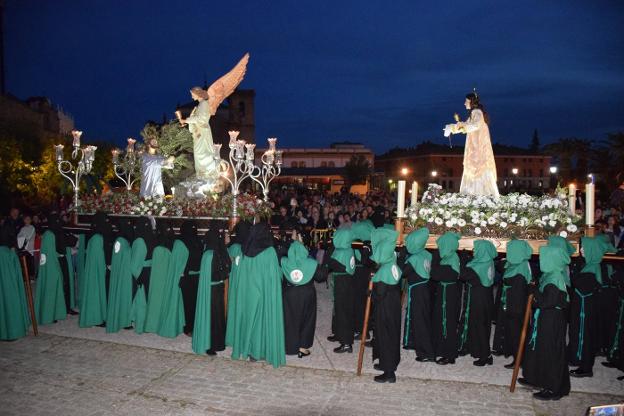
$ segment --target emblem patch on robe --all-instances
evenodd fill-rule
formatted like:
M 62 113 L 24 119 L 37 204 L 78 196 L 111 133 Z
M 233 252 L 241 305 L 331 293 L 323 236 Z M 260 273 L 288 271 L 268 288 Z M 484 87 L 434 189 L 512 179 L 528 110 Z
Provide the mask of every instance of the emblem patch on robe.
M 300 270 L 296 269 L 291 271 L 290 276 L 291 280 L 295 283 L 296 283 L 300 282 L 303 278 L 303 272 Z
M 431 261 L 427 259 L 426 258 L 423 262 L 423 266 L 425 270 L 429 273 L 431 270 Z
M 397 266 L 398 265 L 392 265 L 391 270 L 392 275 L 394 279 L 398 281 L 400 276 L 399 274 L 399 270 Z
M 41 254 L 40 257 L 40 265 L 42 266 L 46 264 L 46 256 L 45 254 Z
M 116 241 L 114 245 L 114 252 L 117 253 L 120 251 L 121 245 L 119 241 Z
M 350 266 L 351 268 L 355 268 L 355 258 L 352 256 L 350 260 Z

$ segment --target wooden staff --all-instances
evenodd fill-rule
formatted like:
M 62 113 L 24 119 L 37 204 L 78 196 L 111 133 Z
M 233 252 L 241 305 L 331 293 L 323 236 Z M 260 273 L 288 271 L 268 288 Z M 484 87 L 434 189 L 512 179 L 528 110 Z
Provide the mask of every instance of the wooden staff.
M 357 376 L 361 375 L 363 361 L 365 349 L 367 330 L 368 332 L 368 323 L 370 314 L 371 304 L 371 296 L 373 288 L 373 282 L 371 279 L 369 282 L 365 312 L 363 326 L 361 334 L 360 347 L 358 355 L 357 372 Z
M 521 334 L 517 351 L 513 373 L 510 388 L 510 392 L 514 393 L 516 383 L 518 376 L 521 363 L 522 362 L 525 345 L 525 341 L 527 333 L 529 320 L 531 313 L 533 298 L 533 294 L 530 294 L 528 297 L 525 309 L 524 319 Z
M 24 281 L 27 300 L 30 312 L 32 326 L 35 337 L 38 335 L 38 328 L 35 314 L 34 307 L 32 292 L 26 259 L 24 254 L 20 257 L 22 268 L 23 279 Z

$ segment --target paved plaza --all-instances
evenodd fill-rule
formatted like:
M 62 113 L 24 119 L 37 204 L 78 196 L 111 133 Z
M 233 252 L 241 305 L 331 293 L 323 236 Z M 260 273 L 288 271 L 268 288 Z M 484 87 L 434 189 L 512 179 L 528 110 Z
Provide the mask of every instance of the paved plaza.
M 183 335 L 175 339 L 166 339 L 153 334 L 136 335 L 131 330 L 107 335 L 102 328 L 79 329 L 75 318 L 41 328 L 39 337 L 32 336 L 13 342 L 0 342 L 0 415 L 180 415 L 193 414 L 256 415 L 362 415 L 366 414 L 405 415 L 479 414 L 500 415 L 582 415 L 589 405 L 624 402 L 624 383 L 616 381 L 617 371 L 597 365 L 593 379 L 572 380 L 572 394 L 558 402 L 546 403 L 533 400 L 529 390 L 519 387 L 513 395 L 507 391 L 511 373 L 502 366 L 507 360 L 495 359 L 495 365 L 484 368 L 473 367 L 470 357 L 459 358 L 457 365 L 443 367 L 415 362 L 413 352 L 404 351 L 397 375 L 398 382 L 392 385 L 372 383 L 373 371 L 368 348 L 363 377 L 355 377 L 356 354 L 335 354 L 330 350 L 335 344 L 326 342 L 331 306 L 327 291 L 323 285 L 317 285 L 319 296 L 317 334 L 312 356 L 302 359 L 288 357 L 288 367 L 276 369 L 261 363 L 231 361 L 227 350 L 216 357 L 198 356 L 190 353 L 190 339 Z

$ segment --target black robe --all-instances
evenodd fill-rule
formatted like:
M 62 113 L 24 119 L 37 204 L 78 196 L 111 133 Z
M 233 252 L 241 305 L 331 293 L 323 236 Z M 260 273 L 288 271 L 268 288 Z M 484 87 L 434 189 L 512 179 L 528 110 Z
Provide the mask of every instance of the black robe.
M 373 343 L 373 360 L 379 359 L 379 366 L 381 371 L 388 372 L 395 372 L 400 361 L 401 329 L 401 295 L 400 284 L 391 285 L 381 282 L 375 282 L 372 295 L 375 306 L 374 312 L 375 316 L 375 323 Z
M 482 285 L 479 277 L 474 270 L 470 268 L 466 268 L 464 273 L 459 277 L 466 282 L 467 292 L 467 306 L 465 310 L 463 326 L 459 328 L 460 342 L 459 351 L 463 348 L 474 358 L 485 359 L 489 357 L 491 353 L 490 346 L 490 339 L 493 311 L 494 311 L 492 287 L 486 287 Z
M 613 322 L 617 320 L 619 301 L 618 289 L 614 276 L 609 276 L 608 270 L 606 262 L 601 263 L 602 275 L 602 285 L 596 295 L 596 320 L 597 326 L 595 335 L 597 338 L 596 352 L 602 355 L 607 355 L 613 344 L 615 336 L 615 331 L 616 327 Z
M 217 231 L 220 226 L 215 222 L 211 222 L 211 230 L 206 233 L 205 240 L 205 249 L 214 251 L 211 267 L 212 275 L 211 302 L 211 350 L 216 351 L 223 351 L 225 347 L 226 319 L 225 312 L 225 280 L 229 279 L 231 267 L 231 260 L 225 246 L 224 238 Z M 246 248 L 250 251 L 256 249 L 250 246 Z
M 549 390 L 558 395 L 564 396 L 570 393 L 570 378 L 566 352 L 566 311 L 567 307 L 566 294 L 553 285 L 548 283 L 543 292 L 535 291 L 534 304 L 540 310 L 538 320 L 533 319 L 527 335 L 527 340 L 525 348 L 525 356 L 522 363 L 524 378 L 532 385 Z M 532 336 L 535 331 L 535 340 Z
M 49 230 L 55 234 L 55 246 L 59 261 L 63 278 L 63 289 L 67 313 L 71 310 L 70 304 L 71 302 L 71 298 L 69 274 L 69 263 L 71 259 L 67 258 L 66 255 L 68 247 L 73 247 L 77 242 L 77 238 L 64 230 L 60 219 L 55 214 L 51 214 L 49 218 Z
M 315 333 L 317 309 L 317 297 L 314 282 L 324 282 L 327 278 L 327 273 L 324 267 L 318 266 L 312 279 L 307 283 L 303 285 L 293 285 L 288 280 L 284 279 L 282 291 L 283 295 L 284 320 L 286 353 L 288 355 L 293 355 L 298 353 L 300 348 L 307 349 L 312 347 Z
M 363 328 L 364 319 L 366 304 L 368 296 L 368 287 L 371 276 L 372 266 L 372 262 L 370 259 L 371 251 L 369 246 L 365 245 L 361 248 L 355 249 L 361 254 L 361 258 L 359 261 L 356 255 L 356 269 L 353 277 L 354 319 L 355 332 L 361 332 Z
M 152 229 L 150 220 L 146 217 L 140 217 L 135 220 L 134 227 L 134 235 L 135 239 L 142 238 L 146 246 L 146 251 L 145 264 L 140 273 L 139 277 L 135 281 L 133 278 L 133 297 L 134 297 L 138 288 L 142 287 L 145 293 L 146 300 L 148 299 L 149 289 L 149 283 L 151 268 L 152 253 L 156 245 L 156 237 Z
M 455 359 L 458 355 L 458 321 L 460 312 L 461 292 L 461 288 L 458 278 L 459 274 L 448 265 L 439 265 L 439 257 L 431 271 L 431 280 L 437 283 L 432 321 L 432 331 L 434 348 L 436 357 L 442 357 L 448 359 Z
M 612 329 L 613 339 L 607 351 L 607 357 L 609 361 L 615 363 L 620 370 L 624 372 L 624 267 L 619 266 L 615 270 L 615 274 L 612 276 L 612 280 L 618 291 L 618 303 L 616 313 L 612 320 Z
M 504 328 L 503 347 L 503 352 L 506 357 L 511 356 L 516 357 L 521 333 L 528 294 L 528 286 L 523 275 L 518 274 L 510 277 L 504 278 L 501 290 L 501 298 L 502 322 L 498 321 L 496 326 L 500 325 Z
M 354 321 L 354 299 L 353 286 L 354 276 L 346 273 L 346 267 L 336 260 L 328 256 L 326 262 L 329 272 L 333 273 L 334 283 L 334 312 L 332 318 L 332 331 L 337 340 L 341 344 L 352 345 L 354 341 L 355 322 Z
M 425 279 L 417 274 L 410 263 L 406 263 L 403 269 L 402 276 L 406 278 L 408 287 L 407 292 L 407 308 L 404 328 L 403 347 L 406 349 L 412 349 L 416 351 L 417 357 L 435 359 L 435 351 L 433 347 L 431 317 L 432 313 L 432 298 L 429 279 Z
M 594 363 L 595 355 L 599 348 L 597 311 L 598 307 L 600 286 L 593 273 L 580 273 L 573 276 L 571 281 L 573 289 L 570 306 L 570 313 L 568 355 L 569 362 L 573 365 L 579 366 L 583 372 L 587 372 L 592 371 Z
M 193 332 L 196 307 L 197 295 L 199 283 L 199 274 L 201 266 L 201 260 L 203 253 L 203 244 L 197 235 L 197 230 L 193 224 L 185 221 L 181 226 L 180 235 L 181 240 L 185 245 L 189 251 L 189 255 L 184 272 L 179 284 L 182 293 L 185 319 L 184 333 L 189 334 Z

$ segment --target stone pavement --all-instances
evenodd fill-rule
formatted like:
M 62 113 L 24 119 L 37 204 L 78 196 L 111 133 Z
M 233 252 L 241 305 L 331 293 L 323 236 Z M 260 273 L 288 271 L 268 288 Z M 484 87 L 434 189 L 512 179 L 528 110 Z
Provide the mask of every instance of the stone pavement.
M 616 403 L 624 398 L 603 394 L 573 393 L 559 402 L 544 403 L 533 400 L 528 390 L 521 388 L 511 395 L 505 387 L 490 384 L 416 379 L 404 376 L 394 385 L 373 383 L 369 374 L 358 378 L 351 372 L 324 370 L 288 366 L 276 370 L 264 364 L 228 360 L 217 357 L 199 356 L 187 353 L 45 334 L 0 344 L 0 415 L 13 415 L 200 415 L 366 415 L 370 414 L 397 415 L 583 415 L 588 405 L 599 403 Z

